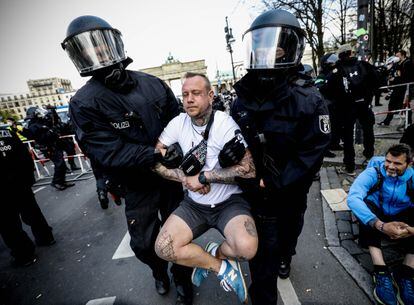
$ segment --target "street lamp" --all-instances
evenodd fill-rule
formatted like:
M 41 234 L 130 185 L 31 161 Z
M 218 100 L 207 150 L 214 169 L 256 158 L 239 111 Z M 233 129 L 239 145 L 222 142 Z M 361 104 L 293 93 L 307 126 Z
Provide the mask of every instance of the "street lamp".
M 224 28 L 226 41 L 227 45 L 227 50 L 230 54 L 231 58 L 232 71 L 233 77 L 233 84 L 236 82 L 234 66 L 232 53 L 233 53 L 232 47 L 232 43 L 236 42 L 232 34 L 232 30 L 233 29 L 229 28 L 228 22 L 228 18 L 226 15 L 225 19 L 226 23 L 226 27 Z

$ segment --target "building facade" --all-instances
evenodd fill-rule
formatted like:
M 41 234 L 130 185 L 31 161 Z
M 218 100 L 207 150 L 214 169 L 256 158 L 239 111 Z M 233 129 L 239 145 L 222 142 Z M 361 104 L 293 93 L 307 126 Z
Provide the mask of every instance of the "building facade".
M 33 106 L 44 106 L 48 105 L 55 106 L 60 106 L 67 105 L 70 99 L 76 92 L 72 87 L 70 80 L 58 78 L 48 78 L 46 79 L 28 80 L 27 83 L 29 89 L 29 93 L 4 94 L 0 94 L 0 110 L 4 110 L 16 115 L 19 119 L 23 119 L 26 115 L 27 109 Z

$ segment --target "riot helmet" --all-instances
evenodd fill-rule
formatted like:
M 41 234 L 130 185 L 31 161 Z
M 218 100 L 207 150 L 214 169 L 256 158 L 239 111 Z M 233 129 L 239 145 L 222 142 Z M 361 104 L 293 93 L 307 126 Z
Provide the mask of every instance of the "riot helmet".
M 316 77 L 315 72 L 312 66 L 308 64 L 303 64 L 299 65 L 299 70 L 298 72 L 309 77 L 314 78 Z
M 81 76 L 87 76 L 92 74 L 92 72 L 121 62 L 127 58 L 124 51 L 124 47 L 120 31 L 114 28 L 107 22 L 99 17 L 86 15 L 78 17 L 70 23 L 67 30 L 66 37 L 62 43 L 62 47 L 68 54 L 79 72 Z
M 327 73 L 330 71 L 332 71 L 335 65 L 339 58 L 338 58 L 337 54 L 333 53 L 325 53 L 320 59 L 320 63 L 321 71 L 325 73 Z
M 48 115 L 48 111 L 46 109 L 36 106 L 32 106 L 34 107 L 29 107 L 26 112 L 26 118 L 24 119 L 32 119 L 36 118 L 43 119 Z
M 245 62 L 245 66 L 247 70 L 255 70 L 282 69 L 296 66 L 300 63 L 303 53 L 305 45 L 304 39 L 305 35 L 304 31 L 300 28 L 300 24 L 294 15 L 284 10 L 274 9 L 263 13 L 254 20 L 250 28 L 243 34 L 243 42 L 245 46 L 246 53 Z

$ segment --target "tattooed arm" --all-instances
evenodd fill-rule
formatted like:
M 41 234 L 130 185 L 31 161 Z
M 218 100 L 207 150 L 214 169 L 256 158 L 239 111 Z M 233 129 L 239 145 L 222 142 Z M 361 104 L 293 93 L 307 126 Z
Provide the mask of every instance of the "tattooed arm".
M 241 161 L 236 165 L 230 167 L 218 169 L 214 169 L 211 171 L 206 171 L 205 175 L 207 182 L 214 183 L 218 183 L 235 184 L 235 177 L 246 178 L 253 178 L 256 176 L 256 172 L 251 153 L 247 148 L 245 154 Z
M 154 166 L 153 171 L 155 172 L 165 179 L 179 182 L 184 183 L 185 181 L 186 176 L 184 175 L 183 171 L 178 168 L 173 169 L 169 169 L 164 166 L 160 163 L 159 162 Z M 157 145 L 156 143 L 155 149 L 159 150 L 164 156 L 166 149 L 165 145 L 158 140 Z

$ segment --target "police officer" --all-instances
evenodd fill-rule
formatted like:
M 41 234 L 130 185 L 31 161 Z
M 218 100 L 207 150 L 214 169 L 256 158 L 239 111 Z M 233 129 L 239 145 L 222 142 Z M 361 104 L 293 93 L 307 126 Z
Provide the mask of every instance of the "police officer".
M 28 266 L 36 261 L 35 250 L 35 246 L 22 227 L 22 221 L 31 228 L 35 241 L 38 246 L 48 246 L 55 243 L 51 228 L 48 224 L 37 203 L 31 188 L 34 182 L 34 164 L 26 146 L 22 143 L 14 132 L 8 129 L 0 130 L 0 166 L 2 174 L 0 176 L 0 183 L 2 190 L 0 221 L 0 234 L 5 242 L 6 246 L 10 248 L 13 259 L 12 264 L 16 266 Z
M 60 136 L 73 135 L 73 128 L 71 124 L 70 120 L 63 122 L 56 111 L 56 107 L 52 106 L 48 106 L 47 109 L 48 113 L 46 117 L 50 125 L 55 132 Z M 59 139 L 60 145 L 62 149 L 66 152 L 68 161 L 71 171 L 79 170 L 81 168 L 76 165 L 74 158 L 74 155 L 76 155 L 75 145 L 71 137 L 64 137 Z
M 154 250 L 154 243 L 161 224 L 158 215 L 159 210 L 163 221 L 184 197 L 180 183 L 166 181 L 150 170 L 162 157 L 161 153 L 154 148 L 158 137 L 169 121 L 179 114 L 178 103 L 170 88 L 162 80 L 150 75 L 125 69 L 133 61 L 125 55 L 121 33 L 104 20 L 95 16 L 80 16 L 70 23 L 62 47 L 67 53 L 82 76 L 93 76 L 72 98 L 70 104 L 70 114 L 75 130 L 75 134 L 86 155 L 101 166 L 126 188 L 125 201 L 125 210 L 129 233 L 131 237 L 131 247 L 137 257 L 151 268 L 157 292 L 162 295 L 168 293 L 170 281 L 167 272 L 168 263 L 157 256 Z M 171 269 L 177 289 L 177 304 L 192 304 L 192 287 L 190 279 L 191 268 L 174 265 Z
M 277 284 L 277 276 L 284 278 L 289 276 L 291 256 L 295 254 L 297 239 L 302 229 L 307 202 L 307 195 L 314 175 L 320 168 L 325 150 L 330 141 L 330 128 L 328 111 L 319 93 L 306 76 L 297 72 L 304 48 L 304 34 L 295 16 L 285 10 L 270 10 L 257 17 L 242 37 L 247 49 L 246 67 L 249 72 L 233 86 L 238 96 L 232 108 L 232 115 L 241 128 L 252 152 L 256 166 L 257 180 L 244 183 L 246 194 L 251 203 L 258 231 L 259 241 L 258 253 L 250 262 L 252 284 L 249 289 L 252 304 L 260 304 L 273 305 L 277 303 L 277 294 L 275 288 Z
M 36 144 L 40 146 L 40 149 L 44 155 L 52 161 L 54 165 L 54 173 L 51 185 L 53 187 L 60 191 L 65 190 L 66 188 L 74 186 L 75 184 L 71 182 L 67 182 L 65 177 L 67 168 L 65 162 L 63 153 L 62 142 L 57 132 L 53 128 L 52 122 L 48 117 L 48 110 L 36 106 L 34 107 L 30 107 L 27 111 L 26 119 L 28 120 L 27 129 L 25 133 L 30 140 L 35 140 Z
M 351 176 L 355 176 L 354 126 L 357 119 L 362 127 L 364 149 L 363 154 L 367 160 L 373 156 L 375 139 L 374 136 L 373 127 L 375 120 L 371 107 L 372 98 L 379 86 L 377 75 L 372 65 L 364 61 L 359 61 L 356 57 L 352 55 L 352 47 L 348 44 L 340 46 L 337 52 L 339 59 L 336 64 L 336 67 L 328 77 L 327 85 L 331 91 L 336 92 L 338 104 L 341 110 L 344 125 L 343 129 L 344 157 L 343 161 L 346 166 L 338 172 L 347 174 Z
M 17 123 L 15 119 L 12 117 L 8 117 L 6 121 L 9 126 L 9 129 L 16 133 L 16 134 L 22 142 L 23 141 L 27 141 L 27 138 L 22 134 L 23 132 L 23 127 L 22 125 Z
M 320 59 L 320 66 L 319 73 L 315 81 L 315 85 L 319 90 L 324 98 L 327 104 L 329 112 L 331 125 L 331 142 L 329 148 L 331 150 L 341 150 L 344 148 L 340 144 L 342 133 L 342 129 L 343 123 L 341 117 L 341 104 L 337 102 L 336 94 L 327 84 L 327 78 L 332 72 L 335 68 L 338 57 L 335 53 L 330 52 L 323 55 Z M 335 157 L 335 155 L 329 151 L 325 152 L 325 156 L 330 157 Z

